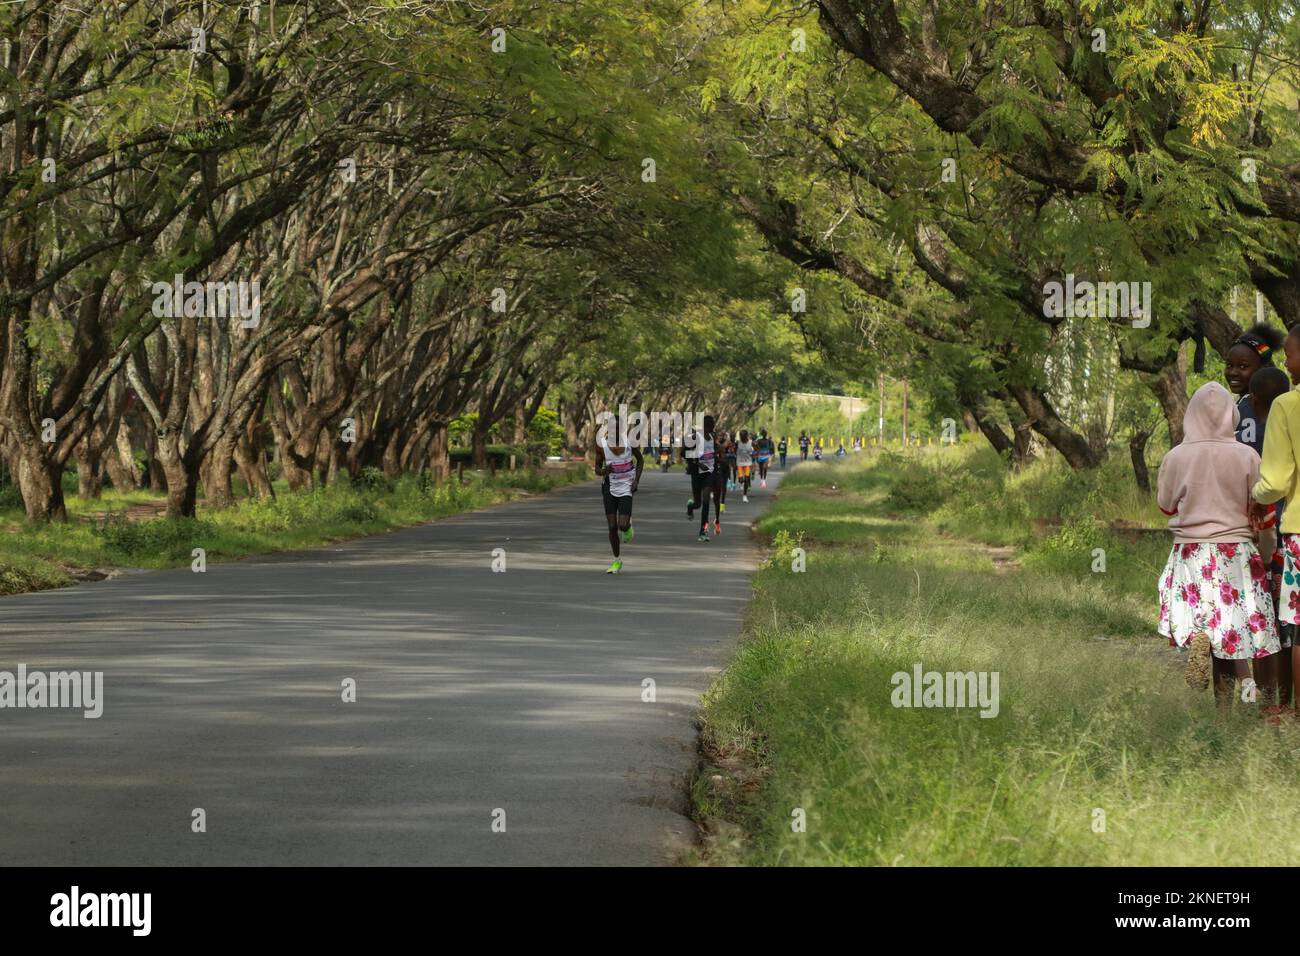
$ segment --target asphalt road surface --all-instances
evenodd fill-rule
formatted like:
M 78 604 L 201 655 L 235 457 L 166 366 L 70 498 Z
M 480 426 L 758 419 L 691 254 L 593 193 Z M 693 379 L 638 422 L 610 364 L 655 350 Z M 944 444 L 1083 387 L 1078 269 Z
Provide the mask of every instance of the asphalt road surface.
M 103 715 L 89 720 L 78 710 L 0 708 L 0 863 L 6 865 L 647 865 L 669 863 L 693 840 L 683 785 L 695 762 L 694 712 L 699 696 L 733 649 L 758 552 L 748 529 L 777 486 L 755 492 L 747 506 L 731 492 L 722 536 L 701 544 L 683 509 L 690 485 L 679 467 L 666 476 L 648 468 L 634 503 L 635 541 L 623 547 L 624 574 L 604 575 L 610 557 L 598 486 L 595 482 L 423 526 L 316 550 L 184 570 L 142 573 L 62 590 L 0 599 L 0 671 L 103 671 Z M 497 548 L 505 549 L 506 572 L 491 570 Z M 655 681 L 655 702 L 642 702 L 644 680 Z M 355 680 L 356 702 L 343 701 L 347 679 Z

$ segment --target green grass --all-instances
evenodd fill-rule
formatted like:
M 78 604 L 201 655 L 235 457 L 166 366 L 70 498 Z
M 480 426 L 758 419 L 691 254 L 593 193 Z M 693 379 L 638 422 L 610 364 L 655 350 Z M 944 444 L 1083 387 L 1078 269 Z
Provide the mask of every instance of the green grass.
M 1185 689 L 1175 653 L 1154 635 L 1156 578 L 1170 544 L 1164 535 L 1129 541 L 1109 530 L 1109 517 L 1157 521 L 1118 465 L 1078 477 L 1041 464 L 1009 478 L 988 472 L 981 454 L 963 450 L 907 458 L 865 456 L 841 465 L 801 467 L 786 480 L 761 529 L 776 537 L 769 565 L 758 572 L 738 655 L 705 696 L 702 710 L 704 763 L 691 788 L 696 812 L 708 835 L 700 860 L 715 864 L 992 865 L 1187 865 L 1276 863 L 1300 852 L 1300 837 L 1285 814 L 1258 810 L 1286 804 L 1300 772 L 1300 728 L 1266 728 L 1246 706 L 1220 717 L 1210 697 Z M 987 720 L 974 710 L 894 708 L 892 675 L 921 663 L 927 671 L 998 671 L 1001 711 Z M 1059 515 L 1064 523 L 1053 533 L 1034 535 L 1031 519 Z M 793 546 L 806 549 L 806 572 L 792 573 Z M 1106 573 L 1092 572 L 1094 547 L 1106 548 Z M 794 810 L 806 813 L 806 833 L 791 830 Z M 1105 813 L 1105 832 L 1093 832 L 1096 810 Z M 939 491 L 908 502 L 924 484 Z
M 502 502 L 530 492 L 542 492 L 589 476 L 589 469 L 578 467 L 562 470 L 500 472 L 494 477 L 466 471 L 465 482 L 431 483 L 418 475 L 387 481 L 381 473 L 368 470 L 352 483 L 345 479 L 317 492 L 293 493 L 277 482 L 275 499 L 263 501 L 245 500 L 221 512 L 200 507 L 198 519 L 126 521 L 122 514 L 130 505 L 159 504 L 163 499 L 148 492 L 116 493 L 107 490 L 101 499 L 87 501 L 68 497 L 69 523 L 27 525 L 19 502 L 8 499 L 0 520 L 0 595 L 68 585 L 72 569 L 118 567 L 159 568 L 189 565 L 194 548 L 204 548 L 208 562 L 278 551 L 313 547 L 360 535 L 379 533 Z

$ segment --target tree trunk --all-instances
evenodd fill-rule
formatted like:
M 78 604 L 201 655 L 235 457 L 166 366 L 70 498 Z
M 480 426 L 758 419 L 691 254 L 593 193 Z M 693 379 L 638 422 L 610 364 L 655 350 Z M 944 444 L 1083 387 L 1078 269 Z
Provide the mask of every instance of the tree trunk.
M 1175 360 L 1167 364 L 1157 376 L 1144 376 L 1149 388 L 1156 397 L 1167 425 L 1171 449 L 1183 440 L 1183 423 L 1189 400 L 1187 393 L 1187 361 L 1185 351 L 1179 348 Z
M 102 476 L 100 456 L 94 444 L 92 434 L 83 439 L 74 452 L 78 477 L 78 496 L 84 500 L 94 500 L 101 498 L 102 488 Z
M 1027 464 L 1035 458 L 1034 447 L 1034 432 L 1029 420 L 1019 419 L 1012 424 L 1014 434 L 1012 460 L 1015 467 L 1020 468 Z
M 1150 430 L 1134 432 L 1129 441 L 1129 448 L 1136 484 L 1142 492 L 1149 494 L 1151 490 L 1150 478 L 1145 459 L 1145 449 L 1151 433 Z
M 381 460 L 382 469 L 385 476 L 391 479 L 395 479 L 401 475 L 400 454 L 400 443 L 398 434 L 394 431 L 385 444 Z
M 231 475 L 235 451 L 235 441 L 229 436 L 223 436 L 213 447 L 208 457 L 203 483 L 204 487 L 205 505 L 212 508 L 223 509 L 231 507 L 234 503 L 234 496 Z
M 1032 427 L 1065 458 L 1070 467 L 1076 470 L 1096 467 L 1101 464 L 1102 456 L 1098 455 L 1083 436 L 1068 427 L 1059 417 L 1045 395 L 1036 388 L 1018 385 L 1009 385 L 1008 390 L 1021 408 Z
M 978 429 L 1001 456 L 1010 457 L 1013 449 L 1012 440 L 997 423 L 992 421 L 988 415 L 989 410 L 986 403 L 979 397 L 968 395 L 961 399 L 963 414 L 967 427 L 973 430 Z
M 448 424 L 443 421 L 437 421 L 431 427 L 432 437 L 430 455 L 430 469 L 432 478 L 436 481 L 446 481 L 450 476 L 450 463 L 448 441 Z
M 62 467 L 49 461 L 39 448 L 20 449 L 16 478 L 24 503 L 27 519 L 34 522 L 67 521 L 67 513 L 61 484 Z
M 1022 468 L 1036 457 L 1033 425 L 1025 415 L 1019 404 L 1013 399 L 1004 400 L 1004 405 L 1012 430 L 1012 463 L 1015 468 Z
M 140 480 L 135 464 L 129 437 L 128 426 L 124 419 L 118 419 L 110 445 L 105 449 L 104 466 L 114 489 L 125 492 L 136 490 L 139 486 Z
M 255 450 L 252 442 L 246 434 L 235 446 L 234 457 L 237 466 L 252 496 L 260 500 L 275 498 L 274 490 L 266 470 L 264 454 L 260 450 Z
M 564 435 L 563 446 L 565 456 L 569 458 L 578 457 L 585 452 L 580 439 L 579 429 L 574 412 L 574 406 L 567 403 L 563 406 L 561 417 Z
M 1280 257 L 1272 258 L 1272 264 L 1282 271 L 1283 275 L 1275 275 L 1265 268 L 1252 265 L 1251 273 L 1254 284 L 1279 314 L 1284 327 L 1289 328 L 1300 322 L 1300 260 Z
M 179 450 L 180 435 L 161 435 L 158 440 L 158 458 L 164 477 L 167 497 L 166 514 L 167 518 L 195 517 L 199 469 Z

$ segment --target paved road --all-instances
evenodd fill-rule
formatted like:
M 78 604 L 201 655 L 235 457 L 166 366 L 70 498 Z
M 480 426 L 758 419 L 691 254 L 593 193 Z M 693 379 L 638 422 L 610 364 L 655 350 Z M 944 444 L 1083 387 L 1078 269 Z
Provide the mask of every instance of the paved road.
M 625 572 L 616 578 L 602 573 L 610 558 L 596 483 L 331 548 L 208 567 L 207 573 L 159 572 L 0 600 L 0 669 L 104 671 L 104 714 L 95 721 L 73 711 L 0 709 L 0 863 L 7 865 L 651 864 L 668 862 L 692 837 L 681 783 L 695 762 L 693 716 L 697 698 L 732 649 L 757 553 L 748 530 L 776 483 L 744 505 L 732 494 L 722 537 L 699 544 L 682 507 L 689 489 L 680 469 L 666 476 L 648 471 L 636 501 L 634 542 L 624 547 Z M 506 548 L 507 573 L 490 570 L 494 548 Z M 644 678 L 656 681 L 657 702 L 641 702 Z M 343 679 L 356 680 L 357 702 L 342 702 Z M 206 813 L 206 833 L 191 832 L 194 808 Z M 493 811 L 505 810 L 505 833 L 492 832 Z

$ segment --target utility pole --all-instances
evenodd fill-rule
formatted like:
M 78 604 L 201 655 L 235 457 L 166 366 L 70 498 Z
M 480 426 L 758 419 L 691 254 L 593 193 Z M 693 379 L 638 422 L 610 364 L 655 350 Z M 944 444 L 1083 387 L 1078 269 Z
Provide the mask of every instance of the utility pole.
M 908 381 L 905 377 L 902 381 L 903 391 L 903 398 L 902 421 L 903 443 L 905 447 L 909 444 L 908 409 Z
M 883 448 L 884 442 L 884 378 L 883 373 L 878 373 L 879 406 L 878 431 L 878 445 Z

